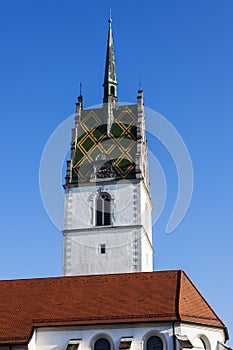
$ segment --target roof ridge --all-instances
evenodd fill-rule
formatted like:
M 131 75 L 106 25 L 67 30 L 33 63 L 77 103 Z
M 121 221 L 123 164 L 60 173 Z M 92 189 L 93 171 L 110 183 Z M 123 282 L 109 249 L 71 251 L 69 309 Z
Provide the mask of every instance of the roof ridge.
M 142 272 L 116 273 L 102 274 L 84 275 L 66 276 L 60 275 L 62 276 L 38 277 L 27 277 L 7 279 L 0 279 L 0 283 L 8 282 L 12 282 L 14 283 L 18 282 L 41 281 L 49 280 L 54 281 L 60 279 L 65 279 L 69 280 L 78 278 L 82 279 L 82 278 L 86 279 L 87 278 L 89 279 L 99 277 L 99 278 L 118 277 L 118 279 L 121 274 L 122 278 L 128 277 L 134 275 L 138 275 L 147 274 L 147 275 L 155 273 L 160 273 L 177 272 L 181 270 L 171 269 L 173 270 L 166 270 L 148 271 Z

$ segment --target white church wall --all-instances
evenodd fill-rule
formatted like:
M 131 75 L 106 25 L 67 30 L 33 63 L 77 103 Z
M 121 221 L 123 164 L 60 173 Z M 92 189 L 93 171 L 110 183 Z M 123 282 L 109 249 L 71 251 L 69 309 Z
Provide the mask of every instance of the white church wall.
M 172 334 L 172 326 L 171 325 L 158 325 L 154 326 L 144 325 L 133 325 L 126 327 L 115 326 L 109 327 L 81 327 L 49 329 L 38 329 L 37 335 L 36 350 L 65 350 L 70 339 L 81 339 L 81 342 L 79 346 L 79 350 L 93 350 L 95 341 L 99 338 L 103 337 L 107 338 L 112 346 L 112 350 L 117 350 L 119 347 L 121 337 L 132 337 L 133 339 L 131 347 L 132 350 L 145 350 L 146 341 L 150 336 L 155 335 L 160 336 L 164 345 L 164 350 L 172 349 L 173 345 Z
M 36 337 L 37 331 L 35 328 L 29 343 L 28 346 L 28 350 L 36 350 Z
M 180 330 L 182 335 L 187 335 L 187 336 L 191 342 L 194 347 L 194 350 L 218 350 L 218 342 L 225 343 L 225 338 L 223 330 L 219 328 L 203 326 L 199 325 L 183 324 L 181 324 L 181 330 Z M 201 349 L 201 344 L 203 344 L 202 347 Z M 205 343 L 205 348 L 204 346 Z
M 131 350 L 146 350 L 146 343 L 150 336 L 159 336 L 163 342 L 164 350 L 174 350 L 174 341 L 173 334 L 186 335 L 194 346 L 193 350 L 218 350 L 218 342 L 224 342 L 223 330 L 211 327 L 184 324 L 176 325 L 173 330 L 173 323 L 169 323 L 165 324 L 141 324 L 124 326 L 74 327 L 65 327 L 38 329 L 37 333 L 35 350 L 65 350 L 70 339 L 81 339 L 79 350 L 93 350 L 95 341 L 99 338 L 106 337 L 112 346 L 112 350 L 118 349 L 122 337 L 132 337 L 132 341 Z M 206 348 L 201 348 L 199 343 L 196 340 L 201 338 L 205 342 Z M 176 349 L 181 349 L 177 340 L 176 342 Z

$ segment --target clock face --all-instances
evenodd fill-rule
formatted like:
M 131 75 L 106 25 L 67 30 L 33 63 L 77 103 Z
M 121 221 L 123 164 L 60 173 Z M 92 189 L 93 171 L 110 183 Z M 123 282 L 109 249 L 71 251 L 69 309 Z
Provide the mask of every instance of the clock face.
M 112 177 L 111 174 L 111 164 L 108 162 L 107 162 L 103 164 L 97 169 L 97 178 L 107 178 Z
M 90 181 L 92 181 L 95 179 L 99 179 L 104 180 L 104 179 L 108 180 L 111 179 L 115 179 L 115 165 L 114 160 L 109 158 L 110 157 L 104 154 L 100 154 L 96 159 L 93 164 L 93 172 L 91 175 Z

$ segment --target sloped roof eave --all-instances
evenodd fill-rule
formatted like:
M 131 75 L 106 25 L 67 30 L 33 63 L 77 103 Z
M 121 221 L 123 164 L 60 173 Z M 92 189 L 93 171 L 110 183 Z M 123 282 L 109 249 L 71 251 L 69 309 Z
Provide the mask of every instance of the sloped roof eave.
M 173 270 L 169 271 L 147 272 L 136 273 L 87 276 L 75 276 L 5 281 L 0 281 L 0 292 L 2 297 L 0 301 L 0 344 L 7 344 L 24 343 L 29 340 L 34 327 L 52 327 L 59 326 L 136 323 L 181 322 L 201 323 L 206 325 L 210 324 L 215 327 L 224 328 L 224 325 L 203 298 L 192 285 L 185 274 L 180 271 Z M 194 299 L 198 301 L 194 304 L 196 308 L 187 309 Z M 188 309 L 188 314 L 183 312 Z M 182 282 L 181 277 L 186 281 Z

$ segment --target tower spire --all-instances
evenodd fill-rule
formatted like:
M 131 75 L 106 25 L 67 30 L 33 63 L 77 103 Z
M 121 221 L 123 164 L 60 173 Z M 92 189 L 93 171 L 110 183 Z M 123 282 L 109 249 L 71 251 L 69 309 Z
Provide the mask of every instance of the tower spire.
M 78 101 L 81 105 L 82 110 L 83 108 L 83 103 L 82 88 L 82 83 L 80 83 L 80 93 L 78 97 Z
M 109 15 L 109 21 L 108 19 L 109 25 L 108 36 L 106 56 L 105 69 L 104 81 L 103 85 L 104 89 L 104 96 L 103 101 L 107 108 L 107 119 L 108 133 L 110 130 L 111 126 L 113 122 L 113 109 L 116 107 L 117 103 L 117 86 L 116 73 L 114 53 L 114 47 L 112 30 L 112 26 L 111 9 Z

